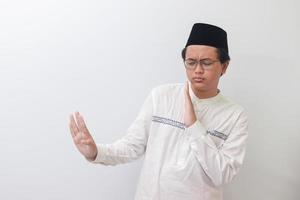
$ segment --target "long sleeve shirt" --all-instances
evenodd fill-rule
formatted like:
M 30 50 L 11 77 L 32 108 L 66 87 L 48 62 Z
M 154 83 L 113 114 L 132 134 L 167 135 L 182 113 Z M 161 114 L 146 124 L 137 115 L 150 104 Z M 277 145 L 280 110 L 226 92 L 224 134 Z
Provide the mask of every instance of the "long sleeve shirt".
M 98 154 L 95 160 L 89 162 L 107 165 L 113 165 L 130 162 L 144 155 L 144 160 L 135 196 L 135 200 L 223 200 L 223 185 L 232 181 L 242 165 L 245 154 L 246 146 L 246 139 L 248 135 L 248 120 L 244 108 L 225 97 L 221 94 L 220 89 L 217 95 L 209 98 L 201 99 L 195 95 L 189 82 L 189 89 L 197 120 L 187 128 L 183 122 L 184 118 L 184 83 L 171 83 L 157 86 L 153 88 L 143 104 L 136 118 L 127 130 L 127 132 L 123 137 L 111 144 L 97 143 Z

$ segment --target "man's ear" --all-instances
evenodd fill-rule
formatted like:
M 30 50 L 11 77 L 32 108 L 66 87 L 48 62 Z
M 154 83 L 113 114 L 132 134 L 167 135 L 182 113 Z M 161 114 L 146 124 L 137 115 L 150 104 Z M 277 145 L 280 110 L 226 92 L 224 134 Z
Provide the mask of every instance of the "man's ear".
M 226 62 L 222 64 L 222 71 L 220 76 L 223 76 L 221 75 L 225 74 L 229 64 L 229 61 L 226 61 Z

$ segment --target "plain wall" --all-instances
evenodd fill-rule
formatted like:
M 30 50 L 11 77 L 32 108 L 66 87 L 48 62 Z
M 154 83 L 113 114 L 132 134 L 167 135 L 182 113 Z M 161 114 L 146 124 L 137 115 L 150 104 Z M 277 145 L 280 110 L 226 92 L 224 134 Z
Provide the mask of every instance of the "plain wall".
M 124 135 L 126 130 L 133 121 L 151 88 L 160 84 L 184 82 L 186 77 L 180 53 L 186 42 L 192 26 L 196 22 L 204 22 L 218 25 L 227 30 L 231 60 L 227 73 L 221 79 L 219 87 L 224 94 L 243 106 L 247 110 L 249 117 L 249 136 L 245 161 L 240 172 L 233 182 L 225 187 L 225 200 L 251 200 L 255 199 L 272 200 L 299 200 L 300 178 L 299 174 L 300 162 L 300 104 L 300 69 L 299 65 L 300 27 L 299 1 L 294 0 L 210 1 L 195 0 L 185 1 L 174 0 L 158 1 L 130 0 L 126 1 L 76 0 L 43 1 L 35 0 L 5 0 L 0 2 L 0 89 L 1 93 L 0 116 L 0 199 L 15 200 L 49 199 L 54 200 L 73 199 L 106 200 L 133 199 L 142 163 L 142 159 L 126 164 L 110 167 L 88 163 L 78 152 L 71 138 L 68 127 L 69 114 L 77 110 L 82 113 L 92 134 L 97 142 L 110 143 Z

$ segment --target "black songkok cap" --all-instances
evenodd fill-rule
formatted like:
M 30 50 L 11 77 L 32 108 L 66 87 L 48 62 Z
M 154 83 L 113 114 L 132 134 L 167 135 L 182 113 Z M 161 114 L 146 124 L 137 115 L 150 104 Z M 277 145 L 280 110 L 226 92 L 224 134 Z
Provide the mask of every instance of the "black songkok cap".
M 187 42 L 185 47 L 189 46 L 190 45 L 205 45 L 212 46 L 218 48 L 222 48 L 228 53 L 227 35 L 226 31 L 219 27 L 214 25 L 202 23 L 195 23 L 193 26 Z

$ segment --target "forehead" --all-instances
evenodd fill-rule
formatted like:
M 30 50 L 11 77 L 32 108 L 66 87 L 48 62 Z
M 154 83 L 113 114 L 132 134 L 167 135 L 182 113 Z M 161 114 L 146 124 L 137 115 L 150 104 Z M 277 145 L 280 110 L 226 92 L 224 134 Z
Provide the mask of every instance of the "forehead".
M 187 47 L 186 52 L 186 58 L 197 58 L 201 59 L 206 58 L 213 58 L 211 59 L 217 58 L 217 48 L 211 46 L 203 45 L 191 45 Z

